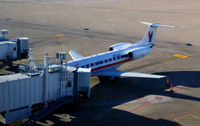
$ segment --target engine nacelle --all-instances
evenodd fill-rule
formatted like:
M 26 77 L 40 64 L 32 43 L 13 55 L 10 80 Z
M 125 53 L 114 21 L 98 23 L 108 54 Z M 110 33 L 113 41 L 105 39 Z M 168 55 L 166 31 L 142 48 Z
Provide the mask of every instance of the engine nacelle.
M 117 44 L 110 46 L 109 51 L 113 51 L 117 50 L 124 49 L 133 45 L 132 43 L 120 43 L 118 44 Z
M 152 50 L 152 48 L 141 48 L 143 49 L 133 50 L 135 51 L 130 51 L 128 54 L 129 58 L 132 58 L 130 59 L 135 60 L 143 57 L 150 53 Z

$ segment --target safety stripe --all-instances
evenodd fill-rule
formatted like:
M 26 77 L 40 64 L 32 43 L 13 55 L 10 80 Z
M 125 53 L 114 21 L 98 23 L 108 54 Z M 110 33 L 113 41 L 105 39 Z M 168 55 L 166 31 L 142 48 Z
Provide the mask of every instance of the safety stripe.
M 95 68 L 90 71 L 95 71 L 101 69 L 113 66 L 114 65 L 126 62 L 131 61 L 131 59 L 127 59 L 125 60 L 124 60 L 110 64 L 96 68 Z

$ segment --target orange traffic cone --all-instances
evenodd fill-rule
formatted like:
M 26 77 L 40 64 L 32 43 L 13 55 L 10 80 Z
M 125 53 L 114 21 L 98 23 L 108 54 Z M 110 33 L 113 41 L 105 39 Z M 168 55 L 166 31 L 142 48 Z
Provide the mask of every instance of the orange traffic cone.
M 167 77 L 166 87 L 167 86 L 169 86 L 169 77 Z
M 171 85 L 170 92 L 174 92 L 173 87 L 173 83 L 171 81 Z

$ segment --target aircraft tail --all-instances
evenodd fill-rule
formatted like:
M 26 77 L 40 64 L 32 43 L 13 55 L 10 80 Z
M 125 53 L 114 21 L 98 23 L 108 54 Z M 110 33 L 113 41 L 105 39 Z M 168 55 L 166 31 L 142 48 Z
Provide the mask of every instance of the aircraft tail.
M 157 27 L 161 27 L 174 28 L 174 26 L 164 25 L 163 25 L 159 23 L 151 23 L 145 22 L 141 22 L 139 23 L 145 24 L 149 26 L 147 31 L 144 37 L 140 42 L 142 44 L 152 44 L 153 46 L 154 42 L 157 29 Z

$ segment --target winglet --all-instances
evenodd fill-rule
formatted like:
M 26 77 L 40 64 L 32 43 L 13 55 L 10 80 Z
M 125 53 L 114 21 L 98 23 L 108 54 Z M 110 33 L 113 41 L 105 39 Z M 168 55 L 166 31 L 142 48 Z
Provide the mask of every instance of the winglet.
M 77 52 L 73 50 L 71 50 L 70 49 L 69 54 L 72 58 L 74 60 L 78 60 L 84 58 L 84 56 L 83 56 Z

